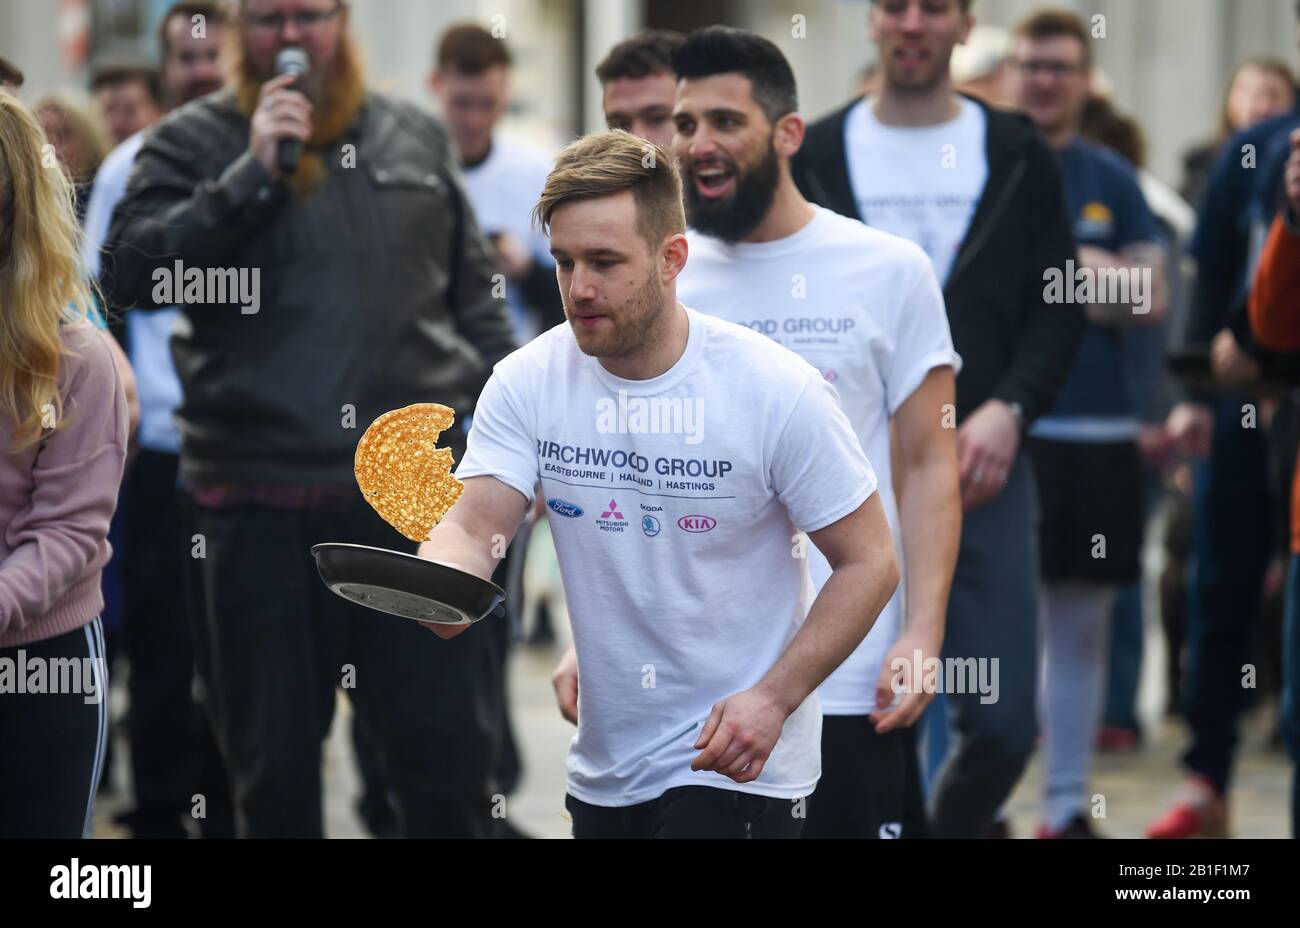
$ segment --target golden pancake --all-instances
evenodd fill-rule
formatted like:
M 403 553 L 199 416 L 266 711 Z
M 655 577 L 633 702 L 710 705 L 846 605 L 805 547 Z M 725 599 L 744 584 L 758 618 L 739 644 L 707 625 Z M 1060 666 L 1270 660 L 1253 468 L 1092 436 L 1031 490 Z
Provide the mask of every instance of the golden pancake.
M 453 458 L 450 450 L 436 447 L 439 435 L 454 423 L 454 410 L 438 404 L 422 402 L 383 414 L 370 425 L 357 445 L 354 466 L 357 482 L 366 500 L 385 521 L 408 539 L 419 542 L 426 540 L 432 528 L 441 520 L 463 492 L 463 484 L 451 474 Z

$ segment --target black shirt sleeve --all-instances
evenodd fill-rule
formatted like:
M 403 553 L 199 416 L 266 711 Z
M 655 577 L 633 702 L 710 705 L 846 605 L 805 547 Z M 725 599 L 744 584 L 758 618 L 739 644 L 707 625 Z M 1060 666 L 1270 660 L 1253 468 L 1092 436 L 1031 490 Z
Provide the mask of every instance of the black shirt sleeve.
M 1019 296 L 1027 308 L 1012 362 L 994 389 L 991 397 L 1021 405 L 1025 428 L 1053 406 L 1073 363 L 1085 330 L 1083 310 L 1077 303 L 1048 303 L 1045 292 L 1044 271 L 1049 268 L 1065 269 L 1067 261 L 1077 258 L 1077 250 L 1068 213 L 1059 166 L 1043 140 L 1035 139 L 1029 146 L 1025 179 L 1026 195 L 1023 202 L 1031 205 L 1027 243 L 1029 250 Z

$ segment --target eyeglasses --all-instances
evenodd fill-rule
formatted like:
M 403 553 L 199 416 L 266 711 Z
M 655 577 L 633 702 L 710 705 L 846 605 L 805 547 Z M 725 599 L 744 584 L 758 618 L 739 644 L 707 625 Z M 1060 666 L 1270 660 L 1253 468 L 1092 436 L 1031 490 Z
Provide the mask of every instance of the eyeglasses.
M 300 31 L 308 31 L 316 29 L 333 19 L 341 12 L 343 4 L 339 2 L 331 9 L 326 11 L 314 10 L 300 11 L 289 14 L 281 13 L 246 14 L 245 18 L 250 28 L 267 33 L 279 33 L 290 20 Z
M 1029 77 L 1048 76 L 1058 79 L 1066 78 L 1083 71 L 1083 66 L 1064 62 L 1030 60 L 1014 62 L 1014 66 L 1020 71 Z

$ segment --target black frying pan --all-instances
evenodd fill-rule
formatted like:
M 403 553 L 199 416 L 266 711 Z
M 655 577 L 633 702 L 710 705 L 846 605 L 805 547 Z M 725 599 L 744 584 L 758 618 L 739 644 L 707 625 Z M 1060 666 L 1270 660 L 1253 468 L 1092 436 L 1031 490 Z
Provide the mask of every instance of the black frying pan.
M 322 543 L 311 548 L 320 576 L 329 589 L 343 598 L 378 611 L 411 619 L 449 625 L 470 625 L 492 615 L 504 616 L 505 591 L 494 583 L 456 569 L 414 555 L 361 545 L 338 543 Z

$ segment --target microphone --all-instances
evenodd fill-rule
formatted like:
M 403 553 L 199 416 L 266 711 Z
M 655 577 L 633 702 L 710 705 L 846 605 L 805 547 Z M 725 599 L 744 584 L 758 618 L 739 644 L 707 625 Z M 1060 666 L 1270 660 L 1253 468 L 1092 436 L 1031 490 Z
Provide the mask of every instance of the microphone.
M 304 49 L 290 45 L 279 52 L 275 61 L 275 75 L 290 74 L 300 78 L 310 72 L 310 58 Z M 285 138 L 279 142 L 279 168 L 284 175 L 291 175 L 296 172 L 303 147 L 302 140 L 295 138 Z

